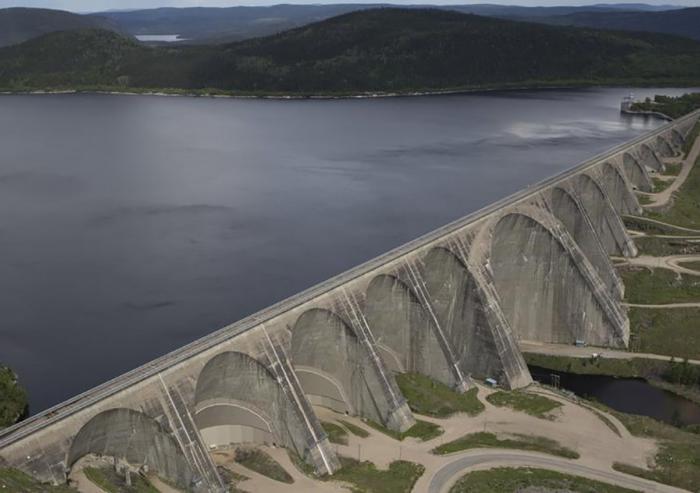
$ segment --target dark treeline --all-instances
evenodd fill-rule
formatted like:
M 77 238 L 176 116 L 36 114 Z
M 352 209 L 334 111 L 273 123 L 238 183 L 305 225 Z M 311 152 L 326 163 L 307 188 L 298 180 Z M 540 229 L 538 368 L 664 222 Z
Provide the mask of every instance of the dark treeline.
M 529 86 L 568 86 L 630 84 L 662 84 L 691 85 L 700 83 L 700 43 L 683 38 L 647 33 L 627 33 L 543 25 L 495 19 L 447 11 L 391 8 L 354 12 L 272 36 L 225 45 L 153 48 L 144 46 L 111 32 L 96 30 L 53 33 L 16 46 L 0 49 L 0 88 L 8 90 L 105 88 L 138 90 L 167 89 L 185 92 L 275 94 L 342 94 L 368 92 L 404 92 Z

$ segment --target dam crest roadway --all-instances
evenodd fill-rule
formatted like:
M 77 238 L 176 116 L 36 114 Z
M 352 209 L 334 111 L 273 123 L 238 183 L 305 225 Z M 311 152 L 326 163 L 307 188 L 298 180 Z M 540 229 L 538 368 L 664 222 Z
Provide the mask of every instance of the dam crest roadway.
M 0 463 L 19 469 L 43 481 L 62 485 L 79 460 L 93 455 L 117 458 L 135 469 L 145 466 L 172 484 L 189 491 L 224 491 L 224 485 L 209 451 L 236 443 L 275 444 L 295 452 L 319 474 L 333 474 L 341 465 L 314 409 L 315 405 L 373 421 L 400 433 L 416 423 L 393 375 L 403 372 L 421 373 L 462 392 L 474 386 L 474 380 L 494 379 L 503 387 L 517 390 L 533 382 L 518 345 L 520 339 L 542 344 L 572 345 L 577 341 L 623 351 L 629 343 L 630 331 L 626 308 L 623 304 L 624 287 L 609 257 L 636 257 L 637 250 L 620 217 L 642 212 L 634 190 L 652 190 L 652 175 L 665 169 L 665 162 L 679 153 L 700 112 L 696 111 L 595 157 L 567 171 L 517 193 L 175 351 L 0 432 Z

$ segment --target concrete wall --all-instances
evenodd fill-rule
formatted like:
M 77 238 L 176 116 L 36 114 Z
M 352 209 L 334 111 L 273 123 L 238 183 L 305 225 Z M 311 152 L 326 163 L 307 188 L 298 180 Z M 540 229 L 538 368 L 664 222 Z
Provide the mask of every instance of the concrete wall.
M 508 389 L 526 386 L 532 381 L 516 342 L 521 338 L 570 344 L 577 339 L 604 346 L 625 347 L 629 336 L 629 320 L 620 302 L 623 288 L 605 255 L 636 255 L 636 249 L 619 216 L 639 209 L 631 188 L 649 186 L 649 176 L 665 166 L 659 155 L 676 154 L 681 140 L 696 122 L 699 111 L 611 150 L 553 178 L 496 203 L 128 373 L 0 433 L 0 460 L 46 481 L 61 483 L 75 460 L 87 453 L 121 456 L 137 466 L 143 464 L 180 483 L 189 481 L 191 491 L 223 491 L 223 486 L 209 455 L 209 448 L 233 443 L 273 441 L 298 452 L 321 473 L 332 473 L 339 465 L 311 405 L 316 404 L 374 419 L 393 429 L 404 430 L 415 422 L 394 379 L 394 372 L 417 371 L 461 390 L 470 387 L 472 378 L 495 377 Z M 128 444 L 133 429 L 142 430 L 133 448 Z

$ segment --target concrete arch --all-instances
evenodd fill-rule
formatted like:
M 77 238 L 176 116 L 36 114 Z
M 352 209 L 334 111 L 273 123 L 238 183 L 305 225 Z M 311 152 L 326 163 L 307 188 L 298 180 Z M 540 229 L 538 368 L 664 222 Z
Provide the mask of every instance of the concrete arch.
M 490 261 L 495 286 L 500 296 L 503 309 L 518 339 L 570 344 L 577 340 L 584 340 L 591 344 L 608 345 L 620 345 L 620 338 L 618 329 L 600 304 L 600 295 L 582 271 L 584 259 L 574 257 L 557 233 L 532 217 L 516 211 L 503 216 L 493 228 Z
M 561 222 L 582 251 L 593 265 L 613 296 L 618 299 L 623 295 L 623 283 L 617 274 L 584 206 L 572 192 L 562 187 L 553 187 L 551 193 L 551 209 L 554 216 Z
M 396 411 L 389 392 L 398 392 L 398 387 L 393 379 L 393 375 L 386 371 L 382 363 L 373 360 L 373 356 L 348 323 L 330 310 L 314 308 L 303 313 L 297 320 L 292 330 L 290 357 L 302 387 L 310 402 L 339 411 L 362 416 L 383 424 L 388 427 L 405 426 L 405 423 L 398 422 L 393 415 Z
M 673 128 L 669 133 L 668 140 L 676 152 L 680 152 L 683 147 L 685 142 L 685 138 L 681 132 L 677 128 Z
M 663 158 L 668 158 L 676 156 L 676 152 L 671 146 L 665 138 L 659 135 L 656 138 L 654 142 L 654 147 L 658 155 Z
M 435 247 L 429 251 L 424 260 L 424 278 L 427 291 L 437 318 L 447 339 L 454 351 L 455 362 L 464 374 L 483 378 L 490 377 L 507 382 L 502 360 L 491 323 L 486 314 L 484 302 L 474 277 L 470 273 L 468 268 L 450 249 L 443 247 Z
M 218 354 L 208 361 L 200 373 L 195 390 L 195 411 L 194 420 L 206 445 L 210 447 L 249 442 L 256 443 L 274 443 L 283 445 L 298 453 L 302 457 L 307 457 L 308 447 L 303 424 L 299 415 L 272 373 L 259 361 L 246 354 L 232 351 Z
M 653 185 L 646 168 L 630 153 L 625 153 L 623 156 L 623 169 L 628 179 L 639 191 L 650 192 L 653 190 Z
M 609 198 L 613 206 L 618 213 L 623 215 L 632 214 L 639 214 L 641 211 L 638 201 L 626 179 L 621 172 L 618 167 L 609 162 L 605 162 L 602 167 L 602 179 Z
M 574 179 L 574 188 L 579 199 L 583 205 L 602 244 L 608 254 L 617 255 L 634 256 L 636 252 L 631 241 L 628 237 L 623 223 L 608 198 L 606 193 L 594 179 L 586 174 L 579 174 Z
M 665 170 L 665 165 L 662 163 L 657 154 L 648 144 L 642 144 L 638 149 L 639 161 L 648 169 L 652 170 L 659 173 Z
M 395 276 L 382 274 L 375 277 L 370 283 L 366 293 L 365 316 L 372 330 L 386 366 L 396 372 L 409 371 L 427 375 L 450 386 L 456 385 L 454 376 L 450 370 L 450 365 L 434 332 L 435 328 L 428 313 L 409 286 Z
M 150 470 L 156 471 L 158 475 L 184 489 L 189 488 L 194 476 L 180 448 L 173 437 L 166 432 L 153 418 L 135 410 L 124 408 L 117 408 L 108 410 L 96 415 L 83 426 L 73 440 L 69 450 L 66 462 L 67 467 L 71 467 L 80 459 L 89 454 L 114 457 L 135 466 L 147 465 Z

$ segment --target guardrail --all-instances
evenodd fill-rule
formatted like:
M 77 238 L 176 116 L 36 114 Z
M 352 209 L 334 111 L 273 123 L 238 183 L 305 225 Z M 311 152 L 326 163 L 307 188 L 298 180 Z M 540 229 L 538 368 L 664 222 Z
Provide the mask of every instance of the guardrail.
M 550 187 L 623 152 L 636 145 L 654 138 L 680 123 L 700 115 L 700 109 L 601 153 L 569 169 L 508 196 L 366 262 L 212 333 L 80 394 L 10 427 L 0 431 L 0 449 L 20 440 L 40 429 L 47 427 L 102 400 L 220 344 L 336 288 L 456 231 L 506 206 L 515 204 L 535 195 Z

